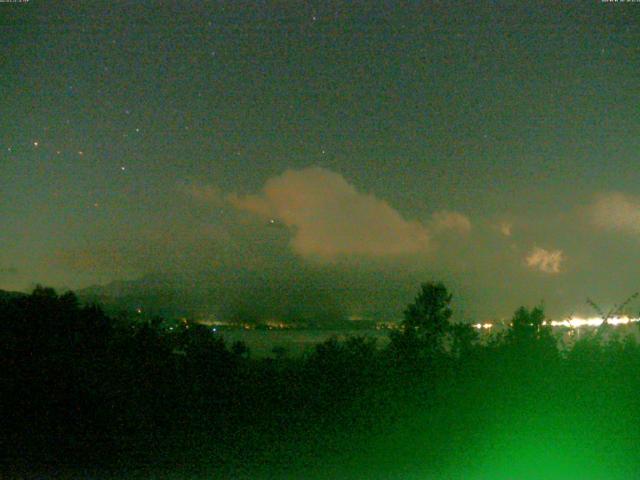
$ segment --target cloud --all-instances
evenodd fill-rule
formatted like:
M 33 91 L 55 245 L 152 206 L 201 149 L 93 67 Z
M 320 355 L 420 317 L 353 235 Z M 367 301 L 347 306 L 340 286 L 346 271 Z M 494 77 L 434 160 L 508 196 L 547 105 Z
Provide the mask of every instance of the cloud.
M 565 258 L 563 252 L 560 250 L 555 250 L 551 251 L 535 246 L 525 259 L 527 266 L 532 269 L 551 274 L 560 273 L 560 264 Z
M 435 232 L 452 231 L 461 234 L 466 234 L 470 232 L 471 228 L 471 223 L 468 217 L 457 212 L 448 211 L 444 210 L 444 211 L 435 212 L 433 215 L 429 226 Z
M 507 222 L 504 222 L 499 225 L 499 229 L 501 234 L 508 237 L 512 235 L 512 224 Z
M 421 222 L 407 220 L 386 202 L 372 195 L 361 192 L 351 185 L 340 174 L 321 168 L 311 167 L 300 170 L 287 170 L 281 175 L 269 179 L 260 194 L 243 196 L 231 195 L 226 197 L 236 208 L 278 221 L 290 228 L 293 233 L 291 244 L 294 251 L 301 256 L 313 256 L 329 260 L 342 255 L 360 255 L 376 257 L 421 253 L 428 250 L 430 242 L 430 233 Z
M 595 226 L 604 230 L 613 230 L 636 234 L 640 234 L 640 198 L 618 192 L 613 192 L 599 195 L 594 203 L 591 207 L 591 218 L 592 222 Z

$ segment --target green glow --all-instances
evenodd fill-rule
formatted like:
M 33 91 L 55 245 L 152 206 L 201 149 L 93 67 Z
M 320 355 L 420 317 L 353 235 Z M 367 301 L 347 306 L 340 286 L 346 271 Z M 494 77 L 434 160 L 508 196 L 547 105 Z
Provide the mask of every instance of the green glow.
M 555 479 L 559 480 L 588 479 L 637 478 L 637 468 L 632 460 L 635 455 L 631 454 L 628 438 L 621 438 L 609 429 L 596 428 L 590 415 L 576 415 L 546 412 L 542 409 L 528 417 L 526 413 L 509 416 L 481 435 L 478 444 L 457 459 L 458 463 L 450 472 L 453 478 L 496 480 L 519 479 Z

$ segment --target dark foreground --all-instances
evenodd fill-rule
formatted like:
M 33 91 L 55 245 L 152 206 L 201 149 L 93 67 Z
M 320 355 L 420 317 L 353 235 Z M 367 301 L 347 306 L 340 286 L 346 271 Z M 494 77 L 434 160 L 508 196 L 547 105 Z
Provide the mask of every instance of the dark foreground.
M 61 296 L 41 288 L 29 296 L 6 298 L 0 302 L 1 336 L 2 478 L 333 479 L 627 479 L 640 477 L 640 347 L 633 341 L 608 332 L 595 332 L 568 349 L 559 350 L 552 333 L 542 326 L 540 309 L 517 311 L 511 330 L 489 342 L 478 343 L 471 329 L 450 324 L 449 296 L 436 284 L 427 284 L 405 314 L 404 331 L 394 335 L 382 350 L 366 337 L 326 341 L 305 357 L 287 358 L 282 352 L 269 359 L 252 359 L 241 344 L 227 345 L 207 329 L 193 325 L 171 335 L 160 330 L 157 322 L 136 326 L 111 319 L 94 307 L 81 307 L 71 293 Z

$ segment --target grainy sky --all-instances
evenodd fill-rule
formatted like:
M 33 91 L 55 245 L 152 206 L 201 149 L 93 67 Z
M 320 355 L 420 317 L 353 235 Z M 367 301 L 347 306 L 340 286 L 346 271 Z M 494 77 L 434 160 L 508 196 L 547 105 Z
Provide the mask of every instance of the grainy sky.
M 37 282 L 60 287 L 78 288 L 120 280 L 163 278 L 178 288 L 206 293 L 201 284 L 255 296 L 269 314 L 308 305 L 329 304 L 347 315 L 399 313 L 423 280 L 442 279 L 453 289 L 461 318 L 509 315 L 517 306 L 542 301 L 553 316 L 587 311 L 587 295 L 606 307 L 640 289 L 640 3 L 600 2 L 393 2 L 56 2 L 32 0 L 24 3 L 0 3 L 0 289 L 27 289 Z

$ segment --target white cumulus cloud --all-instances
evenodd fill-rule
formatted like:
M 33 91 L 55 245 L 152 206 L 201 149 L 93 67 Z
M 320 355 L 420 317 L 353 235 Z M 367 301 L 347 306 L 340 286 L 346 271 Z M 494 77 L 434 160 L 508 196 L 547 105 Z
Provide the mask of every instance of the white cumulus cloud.
M 563 252 L 560 250 L 548 250 L 538 247 L 534 247 L 525 259 L 527 266 L 532 269 L 551 274 L 560 273 L 561 262 L 565 259 Z
M 327 259 L 342 255 L 386 256 L 390 255 L 413 254 L 427 251 L 430 245 L 430 232 L 422 223 L 406 219 L 386 202 L 372 195 L 359 191 L 339 174 L 322 168 L 312 167 L 299 170 L 289 170 L 268 180 L 260 194 L 243 196 L 229 195 L 228 200 L 238 209 L 251 212 L 269 219 L 274 219 L 290 228 L 293 233 L 291 246 L 296 253 L 303 256 L 314 256 Z M 448 222 L 453 226 L 465 226 L 464 221 L 454 218 Z

